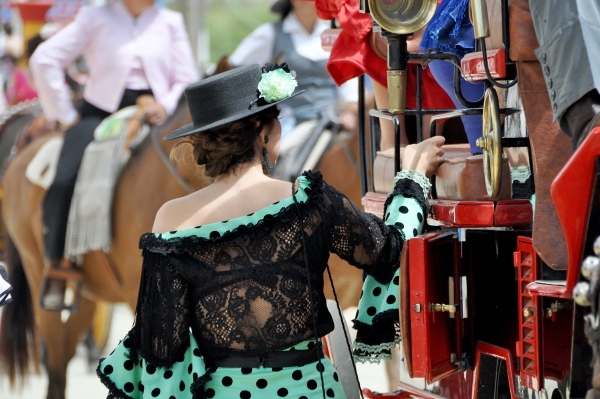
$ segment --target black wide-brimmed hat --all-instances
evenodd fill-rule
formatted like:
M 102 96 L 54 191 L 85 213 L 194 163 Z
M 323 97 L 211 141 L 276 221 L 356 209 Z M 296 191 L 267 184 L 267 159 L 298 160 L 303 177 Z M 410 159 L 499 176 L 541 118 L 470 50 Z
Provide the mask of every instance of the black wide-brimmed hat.
M 275 64 L 269 64 L 263 69 L 257 64 L 238 68 L 211 77 L 189 86 L 185 90 L 185 95 L 193 122 L 178 129 L 166 136 L 163 140 L 170 140 L 195 134 L 231 123 L 257 113 L 304 92 L 304 90 L 296 92 L 277 101 L 268 102 L 262 97 L 258 87 L 263 75 L 263 71 L 282 69 L 289 72 L 286 65 L 279 66 Z

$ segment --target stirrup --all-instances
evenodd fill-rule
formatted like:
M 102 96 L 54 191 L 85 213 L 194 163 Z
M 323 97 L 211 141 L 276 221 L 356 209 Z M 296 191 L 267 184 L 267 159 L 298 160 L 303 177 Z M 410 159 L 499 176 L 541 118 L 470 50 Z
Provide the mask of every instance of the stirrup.
M 77 270 L 70 263 L 62 262 L 59 268 L 50 266 L 46 268 L 44 278 L 39 304 L 41 310 L 54 311 L 59 311 L 66 310 L 75 313 L 78 311 L 81 299 L 81 290 L 83 283 L 83 275 L 81 271 Z

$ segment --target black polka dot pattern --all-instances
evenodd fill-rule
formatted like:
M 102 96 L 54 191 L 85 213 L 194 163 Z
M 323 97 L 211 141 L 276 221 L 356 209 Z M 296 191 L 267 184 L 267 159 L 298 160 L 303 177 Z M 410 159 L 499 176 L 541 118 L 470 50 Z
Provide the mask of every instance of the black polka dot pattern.
M 407 214 L 409 211 L 407 207 L 405 206 L 400 206 L 399 208 L 399 212 L 403 214 Z
M 228 376 L 222 379 L 222 384 L 225 386 L 231 386 L 233 382 L 232 378 Z
M 281 398 L 306 399 L 311 395 L 318 394 L 321 398 L 324 391 L 326 398 L 335 398 L 336 393 L 343 392 L 336 372 L 328 359 L 324 358 L 319 362 L 313 362 L 301 367 L 277 368 L 218 368 L 210 372 L 211 379 L 203 386 L 203 394 L 208 399 L 224 397 L 246 399 L 261 398 L 274 399 Z M 102 373 L 109 379 L 117 378 L 121 381 L 116 385 L 121 394 L 134 397 L 141 396 L 158 399 L 178 399 L 180 394 L 171 394 L 175 390 L 187 397 L 192 386 L 206 371 L 202 366 L 202 360 L 190 351 L 180 361 L 175 363 L 169 368 L 156 367 L 145 361 L 133 362 L 123 356 L 117 359 L 118 349 L 114 359 L 104 359 L 101 364 Z M 308 349 L 308 342 L 294 349 Z M 321 374 L 325 383 L 321 386 Z
M 268 383 L 266 379 L 261 378 L 256 382 L 256 386 L 260 389 L 263 389 L 267 387 L 268 385 Z
M 124 386 L 124 390 L 128 393 L 129 393 L 133 392 L 134 388 L 134 386 L 131 382 L 127 382 Z

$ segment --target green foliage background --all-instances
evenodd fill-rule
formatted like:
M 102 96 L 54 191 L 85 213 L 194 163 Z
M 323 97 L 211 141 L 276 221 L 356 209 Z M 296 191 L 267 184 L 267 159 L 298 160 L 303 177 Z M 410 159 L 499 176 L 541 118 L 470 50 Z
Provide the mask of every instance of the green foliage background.
M 209 5 L 206 20 L 210 35 L 210 61 L 216 62 L 224 55 L 229 56 L 246 36 L 262 23 L 277 19 L 277 15 L 270 12 L 269 9 L 272 0 L 214 0 Z

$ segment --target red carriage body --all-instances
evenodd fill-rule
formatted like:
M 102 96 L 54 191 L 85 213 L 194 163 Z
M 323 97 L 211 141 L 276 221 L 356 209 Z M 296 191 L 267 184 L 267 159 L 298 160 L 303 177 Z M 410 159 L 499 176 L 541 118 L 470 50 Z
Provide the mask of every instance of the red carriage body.
M 436 226 L 433 230 L 409 240 L 404 249 L 409 251 L 401 266 L 402 278 L 408 282 L 401 288 L 400 322 L 403 338 L 401 378 L 396 393 L 378 394 L 365 389 L 365 397 L 374 398 L 522 398 L 553 398 L 584 397 L 592 375 L 589 364 L 592 357 L 584 332 L 584 315 L 588 309 L 575 304 L 573 290 L 580 279 L 580 268 L 584 256 L 592 253 L 592 243 L 599 233 L 598 213 L 600 206 L 600 128 L 596 128 L 565 164 L 551 186 L 551 193 L 566 240 L 566 264 L 551 268 L 540 259 L 531 237 L 536 228 L 531 201 L 526 199 L 498 198 L 435 197 L 430 202 L 429 224 Z M 363 147 L 363 207 L 367 211 L 382 216 L 385 198 L 390 186 L 390 179 L 399 168 L 401 152 L 397 138 L 395 153 L 382 154 Z M 489 71 L 493 78 L 510 80 L 515 68 L 505 48 L 487 51 Z M 473 53 L 463 59 L 462 72 L 467 81 L 487 79 L 483 66 L 483 53 Z M 372 110 L 371 117 L 395 118 L 390 112 Z M 506 147 L 517 142 L 503 139 Z M 512 183 L 502 180 L 503 189 Z M 509 29 L 506 20 L 501 29 Z

